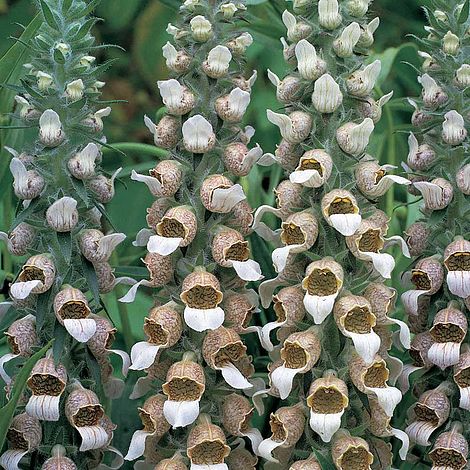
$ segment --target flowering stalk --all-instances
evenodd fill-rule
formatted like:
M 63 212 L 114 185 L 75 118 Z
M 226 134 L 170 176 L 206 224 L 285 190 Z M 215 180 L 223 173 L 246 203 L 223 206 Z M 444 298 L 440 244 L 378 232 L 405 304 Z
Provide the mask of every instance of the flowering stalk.
M 256 73 L 249 78 L 243 77 L 245 49 L 253 42 L 251 36 L 242 30 L 245 9 L 244 2 L 231 3 L 211 0 L 187 0 L 181 7 L 177 25 L 168 24 L 167 32 L 174 38 L 162 48 L 172 78 L 157 83 L 166 111 L 156 123 L 146 116 L 145 124 L 153 135 L 156 146 L 168 150 L 168 158 L 159 160 L 147 175 L 132 171 L 131 179 L 145 184 L 156 200 L 147 211 L 147 228 L 140 230 L 133 245 L 146 247 L 147 253 L 143 261 L 150 274 L 133 286 L 120 301 L 132 303 L 140 287 L 154 288 L 155 303 L 144 321 L 145 340 L 134 345 L 131 352 L 131 369 L 145 371 L 135 385 L 131 399 L 150 394 L 139 411 L 143 429 L 134 432 L 126 458 L 130 461 L 142 458 L 150 465 L 172 463 L 179 468 L 226 469 L 231 447 L 227 441 L 228 436 L 237 437 L 237 455 L 254 465 L 257 459 L 253 453 L 261 440 L 261 434 L 249 424 L 253 409 L 248 397 L 256 382 L 252 378 L 254 368 L 242 338 L 243 334 L 260 331 L 258 327 L 250 325 L 252 315 L 257 311 L 258 295 L 245 284 L 262 279 L 260 267 L 253 259 L 247 239 L 253 217 L 241 185 L 236 182 L 237 178 L 246 175 L 262 153 L 258 145 L 248 147 L 255 129 L 241 126 Z M 252 442 L 244 448 L 244 436 Z
M 111 353 L 117 353 L 122 359 L 122 374 L 126 374 L 130 361 L 126 353 L 111 348 L 116 330 L 107 318 L 100 315 L 103 309 L 99 294 L 110 291 L 116 282 L 108 260 L 113 250 L 126 237 L 119 233 L 106 233 L 101 222 L 104 205 L 114 196 L 114 181 L 119 170 L 109 177 L 101 169 L 101 147 L 107 143 L 103 133 L 103 118 L 112 111 L 100 98 L 100 90 L 105 84 L 98 79 L 107 65 L 97 66 L 90 52 L 96 49 L 90 30 L 97 20 L 88 16 L 92 7 L 82 0 L 42 0 L 38 4 L 44 21 L 35 37 L 29 44 L 32 58 L 21 86 L 17 87 L 16 110 L 12 117 L 35 132 L 21 149 L 7 148 L 12 156 L 10 167 L 14 180 L 13 189 L 22 204 L 9 234 L 1 234 L 12 254 L 25 260 L 10 289 L 10 300 L 1 303 L 1 313 L 8 312 L 14 320 L 5 333 L 11 352 L 0 358 L 0 374 L 9 394 L 22 361 L 32 355 L 36 349 L 55 338 L 54 346 L 32 369 L 23 398 L 24 412 L 15 416 L 7 435 L 9 447 L 0 457 L 0 464 L 8 470 L 14 469 L 34 451 L 30 465 L 47 469 L 97 467 L 107 451 L 116 454 L 116 466 L 123 458 L 110 444 L 115 427 L 105 413 L 103 397 L 116 398 L 122 390 L 123 381 L 114 376 L 110 360 Z
M 269 78 L 276 88 L 277 97 L 283 108 L 281 112 L 268 110 L 267 117 L 279 130 L 282 138 L 274 154 L 264 154 L 259 164 L 279 164 L 288 176 L 276 189 L 277 207 L 261 206 L 255 214 L 253 227 L 258 234 L 276 246 L 271 256 L 278 277 L 261 283 L 259 290 L 262 305 L 267 308 L 272 301 L 276 319 L 262 327 L 262 341 L 273 361 L 269 368 L 270 388 L 256 392 L 254 399 L 266 393 L 288 401 L 271 414 L 271 436 L 260 444 L 258 454 L 268 461 L 308 468 L 320 468 L 318 457 L 332 461 L 338 469 L 369 468 L 375 462 L 391 461 L 390 445 L 382 445 L 382 440 L 394 436 L 402 441 L 401 458 L 407 454 L 408 439 L 405 433 L 390 426 L 394 411 L 401 399 L 401 393 L 394 385 L 403 363 L 390 354 L 393 324 L 400 326 L 400 341 L 407 347 L 410 340 L 408 326 L 393 317 L 396 292 L 385 284 L 395 266 L 395 260 L 385 249 L 396 242 L 408 256 L 407 246 L 400 237 L 387 237 L 390 218 L 377 208 L 377 202 L 394 183 L 408 185 L 408 179 L 390 173 L 393 167 L 381 164 L 366 152 L 370 138 L 392 93 L 376 99 L 373 91 L 381 70 L 380 60 L 366 62 L 364 58 L 373 42 L 379 19 L 367 20 L 369 1 L 320 0 L 313 2 L 293 0 L 294 14 L 287 10 L 281 16 L 287 30 L 287 39 L 281 39 L 289 71 L 283 79 L 268 70 Z M 261 220 L 267 211 L 280 218 L 280 229 L 272 230 Z M 277 329 L 278 345 L 274 346 L 270 334 Z M 353 438 L 347 428 L 355 428 Z M 312 448 L 321 450 L 311 455 Z
M 407 229 L 408 242 L 414 261 L 408 277 L 413 287 L 401 296 L 414 337 L 410 349 L 411 363 L 407 365 L 402 378 L 403 390 L 409 390 L 409 376 L 414 373 L 416 385 L 413 391 L 417 398 L 406 430 L 412 442 L 422 446 L 433 446 L 429 456 L 435 468 L 445 465 L 462 469 L 468 456 L 468 447 L 462 444 L 462 426 L 455 423 L 461 420 L 464 427 L 469 424 L 465 410 L 470 410 L 470 389 L 465 377 L 469 370 L 467 335 L 468 326 L 467 318 L 470 305 L 470 223 L 468 215 L 470 188 L 470 165 L 468 161 L 469 140 L 468 136 L 470 103 L 467 92 L 470 84 L 470 66 L 467 50 L 470 22 L 468 2 L 452 0 L 448 2 L 433 1 L 426 11 L 429 21 L 426 29 L 428 36 L 418 40 L 423 60 L 422 72 L 418 79 L 423 91 L 419 99 L 409 100 L 415 109 L 412 119 L 413 129 L 409 137 L 409 153 L 405 167 L 413 183 L 409 189 L 411 193 L 422 198 L 421 218 Z M 451 443 L 443 448 L 443 440 Z

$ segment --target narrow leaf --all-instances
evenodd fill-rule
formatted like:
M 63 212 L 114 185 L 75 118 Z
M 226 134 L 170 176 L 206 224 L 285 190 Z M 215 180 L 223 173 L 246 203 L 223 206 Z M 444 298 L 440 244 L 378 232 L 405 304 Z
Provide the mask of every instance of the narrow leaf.
M 59 30 L 59 27 L 53 14 L 51 10 L 44 0 L 40 0 L 40 4 L 43 15 L 46 22 L 50 27 L 56 30 Z
M 82 256 L 82 263 L 84 275 L 88 285 L 93 295 L 95 301 L 98 305 L 100 302 L 100 298 L 98 282 L 95 270 L 91 262 L 89 262 L 86 258 Z
M 458 19 L 458 23 L 460 24 L 464 24 L 467 20 L 469 16 L 470 10 L 470 0 L 466 0 L 466 1 L 463 6 Z

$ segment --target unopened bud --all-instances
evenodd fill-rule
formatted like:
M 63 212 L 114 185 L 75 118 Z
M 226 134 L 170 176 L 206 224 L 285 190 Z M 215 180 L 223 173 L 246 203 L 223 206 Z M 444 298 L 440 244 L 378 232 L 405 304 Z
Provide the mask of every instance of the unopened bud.
M 212 37 L 213 33 L 211 24 L 203 15 L 199 15 L 192 18 L 190 22 L 190 25 L 193 37 L 196 41 L 205 42 Z
M 445 142 L 450 145 L 455 146 L 462 144 L 465 140 L 468 134 L 463 116 L 456 111 L 452 110 L 445 114 L 445 120 L 442 126 L 442 137 Z
M 62 198 L 53 203 L 46 211 L 46 220 L 49 226 L 54 230 L 58 232 L 69 232 L 78 224 L 78 218 L 77 201 L 70 197 L 62 197 Z
M 450 31 L 448 31 L 445 35 L 442 41 L 442 45 L 443 51 L 447 54 L 454 56 L 457 55 L 460 49 L 460 41 L 458 36 L 454 34 Z
M 314 83 L 314 90 L 311 97 L 313 105 L 318 112 L 326 114 L 332 113 L 340 107 L 343 101 L 343 96 L 339 86 L 329 74 L 324 74 Z

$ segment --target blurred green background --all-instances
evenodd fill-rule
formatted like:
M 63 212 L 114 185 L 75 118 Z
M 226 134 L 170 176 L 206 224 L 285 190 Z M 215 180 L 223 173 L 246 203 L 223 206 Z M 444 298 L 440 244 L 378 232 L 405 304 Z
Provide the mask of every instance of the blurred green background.
M 113 106 L 112 116 L 106 119 L 105 130 L 109 143 L 126 142 L 152 143 L 151 137 L 143 123 L 143 114 L 154 115 L 162 105 L 155 82 L 167 77 L 168 72 L 161 54 L 161 47 L 169 38 L 165 30 L 168 22 L 173 21 L 181 2 L 177 0 L 103 0 L 95 14 L 105 20 L 97 25 L 95 32 L 99 42 L 120 45 L 124 50 L 109 48 L 101 50 L 98 58 L 101 63 L 110 58 L 118 59 L 105 76 L 104 99 L 120 99 L 128 102 Z M 399 165 L 407 156 L 407 134 L 411 111 L 403 97 L 416 95 L 420 92 L 416 79 L 417 49 L 409 35 L 422 33 L 425 19 L 421 6 L 426 5 L 426 0 L 374 0 L 370 11 L 381 19 L 381 26 L 377 32 L 373 61 L 377 56 L 382 60 L 383 68 L 377 90 L 379 94 L 394 90 L 394 99 L 388 104 L 371 142 L 369 152 L 382 162 Z M 258 69 L 258 78 L 252 94 L 252 101 L 245 120 L 256 128 L 255 139 L 266 152 L 273 152 L 279 139 L 278 130 L 266 120 L 266 108 L 279 109 L 274 88 L 267 79 L 266 70 L 270 69 L 282 77 L 286 71 L 279 38 L 285 35 L 285 29 L 280 20 L 280 13 L 285 7 L 285 0 L 251 0 L 249 30 L 255 40 L 248 54 L 248 70 Z M 118 275 L 142 274 L 140 260 L 145 251 L 130 245 L 138 230 L 145 226 L 145 209 L 154 200 L 144 185 L 130 181 L 129 176 L 132 168 L 143 170 L 154 165 L 153 157 L 129 151 L 126 157 L 106 150 L 104 158 L 105 168 L 110 169 L 123 166 L 122 178 L 126 184 L 117 184 L 115 198 L 109 206 L 109 212 L 116 230 L 128 234 L 128 240 L 121 245 L 112 261 Z M 15 23 L 28 24 L 35 12 L 33 0 L 0 0 L 0 57 L 14 42 L 8 37 L 21 35 L 21 28 Z M 279 168 L 255 167 L 249 176 L 242 181 L 252 207 L 274 203 L 272 190 L 283 176 Z M 418 204 L 408 204 L 414 201 L 403 188 L 396 186 L 387 194 L 380 206 L 393 218 L 391 232 L 399 235 L 418 215 Z M 128 319 L 134 342 L 142 338 L 142 322 L 152 300 L 148 297 L 139 294 L 137 302 L 127 307 L 117 303 L 115 294 L 110 294 L 104 299 L 110 314 L 119 330 L 122 318 Z M 16 210 L 16 201 L 12 194 L 7 155 L 2 151 L 0 162 L 0 230 L 7 232 Z M 137 413 L 117 402 L 113 419 L 124 425 L 116 446 L 124 451 L 129 441 L 129 432 L 136 427 Z M 0 287 L 13 276 L 22 259 L 11 259 L 3 244 L 0 248 Z M 21 149 L 21 131 L 0 132 L 1 147 L 6 144 Z M 0 91 L 0 120 L 6 120 L 1 114 L 11 111 L 12 97 Z M 407 269 L 409 261 L 396 254 L 399 259 L 393 284 L 399 286 L 399 273 Z M 268 261 L 260 259 L 266 277 L 270 277 L 269 249 L 265 248 Z M 0 355 L 4 354 L 6 346 L 0 343 Z M 0 322 L 0 333 L 7 327 Z M 118 342 L 123 346 L 123 338 L 118 336 Z M 407 409 L 410 404 L 403 404 L 403 409 Z M 264 255 L 255 250 L 260 258 Z

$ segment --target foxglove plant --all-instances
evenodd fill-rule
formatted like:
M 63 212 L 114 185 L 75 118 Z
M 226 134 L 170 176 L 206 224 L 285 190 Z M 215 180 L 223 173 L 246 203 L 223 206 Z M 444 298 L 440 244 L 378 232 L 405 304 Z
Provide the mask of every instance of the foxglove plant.
M 24 410 L 15 416 L 7 433 L 8 448 L 0 457 L 0 465 L 8 470 L 14 469 L 33 452 L 30 462 L 31 468 L 57 469 L 98 468 L 106 451 L 116 454 L 114 464 L 118 468 L 123 456 L 110 445 L 115 427 L 105 412 L 104 399 L 118 397 L 124 381 L 114 376 L 110 358 L 111 353 L 117 353 L 122 359 L 122 372 L 125 376 L 131 360 L 124 351 L 110 349 L 116 330 L 103 313 L 99 292 L 109 292 L 116 281 L 108 261 L 112 251 L 126 237 L 119 233 L 106 233 L 100 220 L 106 203 L 113 199 L 116 171 L 111 177 L 101 170 L 102 146 L 106 144 L 102 118 L 112 111 L 100 98 L 100 88 L 105 84 L 97 79 L 106 66 L 97 66 L 90 52 L 97 49 L 90 31 L 97 20 L 88 16 L 93 7 L 82 0 L 42 0 L 38 3 L 43 21 L 36 36 L 30 41 L 31 63 L 25 65 L 27 73 L 20 87 L 15 87 L 17 106 L 12 118 L 34 131 L 34 139 L 25 138 L 22 149 L 7 149 L 12 155 L 10 169 L 14 179 L 13 189 L 21 204 L 10 232 L 1 234 L 11 253 L 25 261 L 10 288 L 10 300 L 2 303 L 1 312 L 13 320 L 5 334 L 11 352 L 0 358 L 0 373 L 9 395 L 24 361 L 39 348 L 56 339 L 45 357 L 36 363 L 29 376 L 21 402 Z
M 414 336 L 410 349 L 411 363 L 406 367 L 402 379 L 404 391 L 408 390 L 410 376 L 415 384 L 413 392 L 417 399 L 411 411 L 407 432 L 412 442 L 424 447 L 433 446 L 429 454 L 434 469 L 444 465 L 455 469 L 465 467 L 469 450 L 461 432 L 469 425 L 466 411 L 470 410 L 468 345 L 466 339 L 468 327 L 467 318 L 470 305 L 470 222 L 468 217 L 470 186 L 470 166 L 468 162 L 470 101 L 467 94 L 470 83 L 468 48 L 468 37 L 470 22 L 468 2 L 452 0 L 448 2 L 432 1 L 432 9 L 425 9 L 430 24 L 425 28 L 429 36 L 418 40 L 424 62 L 418 80 L 422 87 L 422 97 L 410 101 L 415 110 L 412 119 L 413 129 L 409 136 L 409 153 L 405 167 L 413 183 L 409 192 L 422 197 L 421 218 L 407 229 L 408 244 L 414 259 L 408 278 L 413 288 L 404 293 L 402 298 Z
M 270 417 L 271 436 L 261 442 L 257 453 L 269 462 L 279 462 L 283 468 L 323 468 L 319 460 L 332 461 L 338 469 L 368 468 L 391 460 L 391 445 L 382 442 L 393 435 L 402 441 L 401 458 L 407 454 L 408 439 L 405 433 L 391 426 L 392 416 L 403 395 L 394 385 L 402 367 L 401 361 L 389 354 L 392 342 L 391 325 L 399 325 L 402 345 L 409 346 L 410 334 L 406 324 L 393 317 L 396 292 L 385 284 L 395 266 L 395 259 L 385 251 L 390 244 L 400 244 L 405 255 L 409 255 L 405 241 L 399 237 L 387 237 L 390 218 L 377 208 L 377 202 L 393 184 L 410 185 L 407 179 L 390 173 L 393 167 L 381 164 L 366 152 L 370 138 L 392 93 L 376 99 L 373 92 L 382 67 L 379 60 L 363 60 L 373 42 L 379 19 L 367 20 L 369 1 L 318 0 L 313 2 L 293 1 L 294 14 L 286 9 L 281 16 L 287 30 L 287 39 L 282 38 L 284 57 L 289 67 L 287 75 L 281 79 L 270 70 L 267 75 L 276 88 L 281 111 L 267 111 L 268 120 L 278 127 L 282 138 L 274 154 L 264 154 L 259 164 L 280 164 L 288 177 L 277 186 L 277 207 L 263 206 L 255 212 L 253 228 L 260 236 L 276 245 L 271 258 L 278 276 L 262 283 L 259 290 L 262 305 L 267 308 L 272 301 L 276 319 L 262 327 L 261 338 L 273 361 L 269 367 L 270 389 L 255 392 L 254 401 L 268 393 L 285 401 Z M 280 219 L 280 229 L 273 230 L 262 221 L 265 213 L 272 213 Z M 274 346 L 270 334 L 277 329 L 278 345 Z
M 167 32 L 174 38 L 162 48 L 172 78 L 156 83 L 166 110 L 156 123 L 145 115 L 145 124 L 153 135 L 155 145 L 167 151 L 167 157 L 157 162 L 147 175 L 132 171 L 131 179 L 145 184 L 156 199 L 147 212 L 147 227 L 139 232 L 134 245 L 147 247 L 144 260 L 149 276 L 135 284 L 120 301 L 133 302 L 140 287 L 153 288 L 155 303 L 145 320 L 143 328 L 146 339 L 134 345 L 131 352 L 132 369 L 146 372 L 136 382 L 131 399 L 149 395 L 139 412 L 143 428 L 134 433 L 125 459 L 130 461 L 142 458 L 138 464 L 166 468 L 167 463 L 182 469 L 226 469 L 231 450 L 253 467 L 257 460 L 255 454 L 262 435 L 249 424 L 254 409 L 248 396 L 256 383 L 251 377 L 255 371 L 242 338 L 244 334 L 260 330 L 249 322 L 257 309 L 257 294 L 246 286 L 247 282 L 261 280 L 260 266 L 252 258 L 247 237 L 253 217 L 242 187 L 236 180 L 246 175 L 263 153 L 259 146 L 248 146 L 255 129 L 241 126 L 256 73 L 247 79 L 243 77 L 245 49 L 252 43 L 252 37 L 241 29 L 246 9 L 243 2 L 232 3 L 209 0 L 187 0 L 182 4 L 177 25 L 168 24 Z M 244 436 L 252 442 L 245 449 Z

